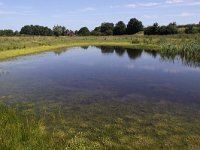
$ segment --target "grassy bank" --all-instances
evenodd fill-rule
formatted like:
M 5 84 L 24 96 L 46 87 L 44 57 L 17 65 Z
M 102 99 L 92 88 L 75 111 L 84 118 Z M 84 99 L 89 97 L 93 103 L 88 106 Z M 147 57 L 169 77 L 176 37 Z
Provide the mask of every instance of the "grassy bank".
M 119 36 L 113 37 L 115 36 L 105 37 L 0 37 L 0 59 L 6 59 L 14 57 L 19 56 L 37 53 L 68 47 L 81 46 L 95 45 L 100 46 L 98 45 L 113 46 L 121 46 L 133 48 L 149 49 L 154 50 L 159 50 L 164 46 L 162 45 L 167 43 L 170 44 L 177 46 L 183 43 L 192 43 L 199 42 L 199 35 L 183 35 L 161 36 L 151 36 L 135 35 L 133 36 Z

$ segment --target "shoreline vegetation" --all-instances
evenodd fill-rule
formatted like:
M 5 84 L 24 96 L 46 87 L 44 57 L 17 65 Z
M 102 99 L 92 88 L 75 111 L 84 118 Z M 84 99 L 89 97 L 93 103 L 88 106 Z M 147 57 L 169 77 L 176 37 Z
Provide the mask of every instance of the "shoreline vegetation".
M 180 35 L 175 35 L 157 36 L 159 35 L 146 36 L 140 33 L 136 35 L 124 36 L 83 36 L 65 37 L 63 36 L 59 37 L 37 36 L 31 36 L 9 37 L 0 37 L 0 60 L 8 59 L 16 57 L 21 56 L 45 52 L 58 49 L 81 46 L 118 46 L 128 48 L 138 49 L 153 50 L 168 54 L 168 53 L 172 53 L 175 55 L 180 53 L 178 52 L 183 52 L 195 55 L 200 53 L 200 35 L 198 34 L 184 35 L 186 34 Z
M 200 128 L 199 126 L 200 120 L 198 116 L 199 112 L 199 106 L 194 107 L 194 105 L 188 103 L 188 105 L 166 101 L 163 102 L 157 101 L 150 98 L 146 101 L 141 97 L 136 96 L 131 103 L 129 100 L 129 105 L 119 100 L 112 103 L 102 99 L 98 102 L 94 102 L 88 106 L 82 106 L 80 101 L 76 103 L 76 107 L 81 109 L 74 111 L 74 107 L 73 102 L 69 103 L 66 107 L 54 101 L 48 101 L 48 105 L 45 101 L 35 102 L 26 102 L 6 104 L 0 104 L 0 117 L 1 121 L 0 126 L 0 149 L 8 150 L 13 149 L 19 150 L 24 149 L 64 149 L 69 150 L 120 149 L 149 149 L 156 150 L 161 149 L 165 150 L 172 149 L 188 149 L 195 150 L 200 148 Z M 1 101 L 5 103 L 4 101 L 10 102 L 8 97 L 0 98 Z M 117 107 L 118 109 L 118 113 L 115 112 Z M 97 112 L 103 114 L 101 115 L 97 114 Z M 122 106 L 119 109 L 118 105 Z

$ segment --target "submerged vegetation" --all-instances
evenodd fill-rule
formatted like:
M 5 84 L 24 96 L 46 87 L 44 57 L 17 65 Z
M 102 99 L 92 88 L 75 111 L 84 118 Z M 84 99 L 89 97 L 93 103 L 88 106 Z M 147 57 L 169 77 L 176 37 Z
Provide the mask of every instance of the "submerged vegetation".
M 40 100 L 32 102 L 25 100 L 27 102 L 12 102 L 18 98 L 10 97 L 0 96 L 0 121 L 0 149 L 7 150 L 51 149 L 70 150 L 118 149 L 155 150 L 186 149 L 193 150 L 200 149 L 200 105 L 196 102 L 188 102 L 180 103 L 162 99 L 156 99 L 138 95 L 129 95 L 126 97 L 108 97 L 101 95 L 93 95 L 85 93 L 81 93 L 71 97 L 67 97 L 60 102 L 59 99 L 53 100 Z M 193 27 L 189 26 L 183 31 L 188 34 L 178 34 L 178 29 L 175 23 L 159 27 L 157 23 L 145 29 L 143 34 L 143 23 L 136 19 L 131 19 L 127 25 L 121 21 L 115 25 L 112 23 L 104 23 L 91 32 L 86 26 L 75 32 L 68 30 L 62 26 L 54 26 L 53 31 L 47 27 L 37 26 L 24 26 L 20 32 L 9 30 L 0 30 L 0 60 L 25 55 L 63 48 L 70 47 L 80 46 L 86 49 L 91 45 L 101 48 L 102 53 L 106 54 L 114 52 L 120 56 L 127 52 L 129 58 L 133 60 L 141 56 L 143 51 L 137 49 L 145 49 L 145 51 L 155 57 L 158 53 L 163 60 L 168 59 L 175 60 L 177 57 L 182 59 L 184 64 L 200 66 L 200 35 L 190 33 L 196 33 L 198 26 Z M 40 36 L 18 36 L 19 34 L 30 35 L 42 35 Z M 6 71 L 0 71 L 0 74 L 6 74 Z M 123 35 L 121 36 L 107 36 L 109 35 Z M 133 54 L 131 48 L 135 49 Z M 134 35 L 124 35 L 126 34 L 136 34 Z M 125 47 L 123 49 L 117 46 Z M 74 36 L 76 34 L 81 36 Z M 103 46 L 110 46 L 109 48 Z
M 1 100 L 7 103 L 10 107 L 0 104 L 0 117 L 1 121 L 0 126 L 0 149 L 21 149 L 67 149 L 71 150 L 100 149 L 139 149 L 148 149 L 152 150 L 161 149 L 188 149 L 195 150 L 200 148 L 200 133 L 199 104 L 189 103 L 183 104 L 163 100 L 159 101 L 149 98 L 148 100 L 144 97 L 135 95 L 128 98 L 107 100 L 100 98 L 95 100 L 90 96 L 91 100 L 84 101 L 90 97 L 82 96 L 78 98 L 78 96 L 72 101 L 65 100 L 64 102 L 54 101 L 40 101 L 33 103 L 29 102 L 13 103 L 10 97 L 2 97 Z

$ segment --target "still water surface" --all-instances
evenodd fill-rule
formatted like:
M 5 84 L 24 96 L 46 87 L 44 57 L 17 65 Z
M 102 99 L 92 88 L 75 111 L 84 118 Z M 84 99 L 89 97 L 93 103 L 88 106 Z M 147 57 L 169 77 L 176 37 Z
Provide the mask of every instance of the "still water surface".
M 200 68 L 196 66 L 187 65 L 178 57 L 173 60 L 163 59 L 160 55 L 155 52 L 110 47 L 80 47 L 76 48 L 72 48 L 61 51 L 50 52 L 17 58 L 17 59 L 0 62 L 0 96 L 11 96 L 22 100 L 39 100 L 43 99 L 64 100 L 69 96 L 74 96 L 80 93 L 95 96 L 98 100 L 98 96 L 109 98 L 116 97 L 120 98 L 132 95 L 140 95 L 161 100 L 165 100 L 183 102 L 196 102 L 200 101 Z
M 152 51 L 127 49 L 116 47 L 83 47 L 81 48 L 74 48 L 22 57 L 16 59 L 0 62 L 0 100 L 8 104 L 12 104 L 18 111 L 25 115 L 34 115 L 35 110 L 45 123 L 47 131 L 53 134 L 56 133 L 61 138 L 72 143 L 82 141 L 91 147 L 97 145 L 98 149 L 136 149 L 199 149 L 200 147 L 200 84 L 200 73 L 199 62 L 195 62 L 189 59 L 178 57 L 164 56 Z

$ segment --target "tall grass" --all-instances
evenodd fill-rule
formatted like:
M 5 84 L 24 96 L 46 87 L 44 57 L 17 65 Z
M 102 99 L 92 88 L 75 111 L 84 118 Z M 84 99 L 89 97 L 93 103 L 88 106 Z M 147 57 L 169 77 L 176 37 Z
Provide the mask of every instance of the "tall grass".
M 162 57 L 165 58 L 174 60 L 177 57 L 181 57 L 184 63 L 191 65 L 193 64 L 197 66 L 199 66 L 200 64 L 200 37 L 198 36 L 199 37 L 194 37 L 194 40 L 183 40 L 180 42 L 169 42 L 161 43 L 161 47 L 160 52 Z
M 48 150 L 56 149 L 65 150 L 63 149 L 69 150 L 67 149 L 74 150 L 84 150 L 86 149 L 91 150 L 99 148 L 98 144 L 92 142 L 85 138 L 83 134 L 81 133 L 78 134 L 71 139 L 70 140 L 67 133 L 68 131 L 61 130 L 53 129 L 49 130 L 47 124 L 45 121 L 46 117 L 49 117 L 41 114 L 37 116 L 34 110 L 30 108 L 20 112 L 15 109 L 17 108 L 10 107 L 0 104 L 0 121 L 1 119 L 0 126 L 0 149 L 3 150 L 27 150 L 36 149 L 45 150 L 50 149 Z M 57 118 L 58 120 L 62 118 Z M 51 115 L 55 115 L 57 114 L 53 114 Z
M 18 37 L 0 37 L 0 59 L 4 59 L 17 56 L 24 55 L 41 52 L 53 49 L 73 46 L 77 46 L 98 45 L 123 46 L 135 48 L 148 49 L 154 50 L 167 49 L 167 48 L 166 44 L 161 44 L 164 43 L 170 43 L 170 45 L 175 45 L 173 46 L 178 47 L 182 44 L 187 52 L 190 47 L 183 44 L 190 42 L 189 43 L 193 42 L 194 43 L 199 43 L 199 36 L 198 34 L 196 35 L 180 35 L 158 36 L 147 36 L 141 35 L 127 36 L 122 36 L 94 37 L 91 36 L 87 37 L 42 37 L 38 36 Z M 170 49 L 173 47 L 171 46 L 168 48 Z

